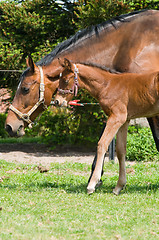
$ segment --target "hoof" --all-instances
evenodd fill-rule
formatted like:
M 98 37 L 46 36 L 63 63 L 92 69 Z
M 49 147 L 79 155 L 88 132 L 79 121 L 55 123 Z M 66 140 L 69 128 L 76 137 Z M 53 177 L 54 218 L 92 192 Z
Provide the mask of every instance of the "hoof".
M 117 187 L 117 186 L 113 189 L 113 193 L 116 195 L 119 195 L 122 189 L 123 190 L 125 187 L 125 185 L 121 186 L 123 187 Z
M 88 195 L 89 195 L 95 192 L 95 189 L 91 189 L 87 188 L 87 191 Z
M 96 188 L 100 187 L 103 183 L 102 179 L 101 181 L 100 179 L 96 185 Z
M 118 196 L 120 193 L 121 192 L 114 189 L 113 192 L 114 195 Z

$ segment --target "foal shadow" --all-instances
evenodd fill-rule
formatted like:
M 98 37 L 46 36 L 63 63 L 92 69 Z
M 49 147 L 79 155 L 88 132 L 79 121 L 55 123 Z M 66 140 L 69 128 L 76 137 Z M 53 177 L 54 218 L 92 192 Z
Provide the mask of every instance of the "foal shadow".
M 87 183 L 82 184 L 84 183 L 74 185 L 68 184 L 62 184 L 47 182 L 42 182 L 44 183 L 40 183 L 38 187 L 48 189 L 46 188 L 57 189 L 62 190 L 69 194 L 76 193 L 74 194 L 81 193 L 86 193 L 87 195 Z M 120 194 L 129 194 L 134 193 L 138 194 L 153 193 L 151 192 L 155 193 L 159 188 L 159 183 L 155 183 L 157 184 L 146 184 L 142 186 L 135 185 L 129 186 L 127 186 L 122 190 Z M 113 190 L 115 187 L 116 186 L 111 184 L 111 185 L 104 184 L 98 188 L 96 188 L 95 193 L 97 193 L 112 194 Z
M 9 190 L 11 189 L 18 190 L 33 192 L 44 189 L 52 190 L 52 191 L 56 189 L 57 190 L 61 191 L 61 190 L 69 194 L 75 194 L 82 193 L 87 194 L 87 185 L 88 185 L 87 181 L 84 183 L 78 183 L 74 184 L 69 182 L 67 183 L 58 182 L 58 180 L 54 182 L 53 182 L 46 180 L 34 182 L 29 182 L 22 185 L 19 184 L 14 182 L 10 182 L 9 179 L 4 179 L 3 185 L 1 182 L 0 184 L 0 188 L 5 188 Z M 145 183 L 145 184 L 141 186 L 136 184 L 137 185 L 131 185 L 127 184 L 125 188 L 122 190 L 120 194 L 129 194 L 134 193 L 139 194 L 154 193 L 158 191 L 159 189 L 159 183 Z M 102 185 L 98 188 L 96 188 L 95 193 L 112 194 L 113 189 L 115 188 L 115 184 L 107 184 L 104 180 L 103 185 Z
M 52 190 L 52 191 L 56 189 L 57 190 L 61 191 L 61 190 L 69 194 L 70 193 L 76 193 L 74 194 L 81 193 L 86 193 L 87 184 L 72 185 L 70 184 L 59 184 L 55 182 L 51 182 L 45 181 L 44 182 L 34 183 L 34 182 L 26 184 L 22 186 L 19 186 L 19 184 L 13 183 L 6 183 L 8 182 L 1 184 L 0 182 L 0 190 L 1 188 L 9 190 L 15 190 L 19 191 L 20 190 L 22 191 L 37 192 L 38 188 L 40 190 L 44 189 L 47 190 Z
M 25 184 L 25 186 L 19 187 L 19 185 L 15 183 L 11 183 L 5 184 L 2 186 L 0 183 L 0 188 L 7 188 L 8 190 L 10 189 L 19 190 L 19 188 L 24 191 L 34 192 L 38 190 L 36 189 L 56 190 L 54 189 L 61 191 L 61 190 L 68 194 L 75 194 L 82 193 L 87 194 L 87 183 L 83 183 L 74 185 L 63 183 L 58 184 L 57 182 L 53 182 L 43 181 L 45 182 L 33 183 L 35 182 L 31 183 Z M 120 195 L 127 194 L 135 193 L 138 194 L 155 193 L 159 188 L 159 183 L 155 183 L 157 184 L 152 184 L 140 186 L 134 185 L 125 187 L 121 192 Z M 112 192 L 115 186 L 105 184 L 96 189 L 95 193 L 112 194 Z
M 136 185 L 130 185 L 125 188 L 125 192 L 127 193 L 131 193 L 130 194 L 135 192 L 140 194 L 140 193 L 142 194 L 154 192 L 154 193 L 159 190 L 159 183 L 152 183 L 154 184 L 149 183 L 151 184 L 146 184 L 142 186 Z

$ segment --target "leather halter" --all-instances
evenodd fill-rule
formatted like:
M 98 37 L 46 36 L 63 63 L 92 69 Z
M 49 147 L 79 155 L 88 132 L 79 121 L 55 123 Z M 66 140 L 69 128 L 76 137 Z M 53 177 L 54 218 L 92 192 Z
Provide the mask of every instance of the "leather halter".
M 8 108 L 11 110 L 20 117 L 23 121 L 27 122 L 27 123 L 32 125 L 33 123 L 30 118 L 30 117 L 35 110 L 42 104 L 43 104 L 44 110 L 47 109 L 47 105 L 45 105 L 45 100 L 44 95 L 45 89 L 44 78 L 43 71 L 41 66 L 38 66 L 40 73 L 40 86 L 39 91 L 40 89 L 40 94 L 39 101 L 27 112 L 29 113 L 23 113 L 21 112 L 12 105 Z
M 77 67 L 74 63 L 74 83 L 72 89 L 62 89 L 58 88 L 58 92 L 62 94 L 75 94 L 73 95 L 77 96 L 79 85 L 78 78 L 78 74 L 79 72 Z M 62 77 L 62 73 L 61 72 L 60 77 Z

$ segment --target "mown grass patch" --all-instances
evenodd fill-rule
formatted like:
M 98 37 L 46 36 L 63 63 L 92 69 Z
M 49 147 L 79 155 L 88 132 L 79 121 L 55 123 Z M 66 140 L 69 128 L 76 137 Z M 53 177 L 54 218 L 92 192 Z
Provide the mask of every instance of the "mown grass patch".
M 142 239 L 159 239 L 159 180 L 158 176 L 159 168 L 159 162 L 143 163 L 137 163 L 127 166 L 127 186 L 118 197 L 112 194 L 112 189 L 115 185 L 118 178 L 118 165 L 110 163 L 105 164 L 105 173 L 103 177 L 103 186 L 97 190 L 94 194 L 88 196 L 86 192 L 87 181 L 90 173 L 90 168 L 87 164 L 75 163 L 65 163 L 61 164 L 57 163 L 51 165 L 49 172 L 45 173 L 40 173 L 36 165 L 29 165 L 9 163 L 2 160 L 0 162 L 0 206 L 2 209 L 0 211 L 0 239 L 6 240 L 11 239 L 76 239 Z

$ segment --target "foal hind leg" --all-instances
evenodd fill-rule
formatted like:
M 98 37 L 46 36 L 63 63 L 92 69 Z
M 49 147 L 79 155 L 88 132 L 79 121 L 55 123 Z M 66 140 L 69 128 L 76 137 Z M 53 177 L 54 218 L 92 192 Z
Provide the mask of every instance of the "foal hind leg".
M 94 170 L 96 166 L 97 158 L 97 151 L 93 161 L 91 170 L 91 174 L 89 178 L 88 183 L 88 185 L 93 174 Z M 100 179 L 96 186 L 96 188 L 102 185 L 102 180 Z M 99 139 L 99 141 L 105 129 L 106 125 L 105 125 L 102 130 L 100 135 Z M 104 171 L 103 170 L 103 166 L 102 168 L 101 177 L 103 175 Z
M 88 185 L 93 174 L 94 170 L 96 166 L 97 158 L 97 152 L 96 154 L 93 161 L 92 165 L 91 172 L 88 182 Z M 96 189 L 97 188 L 103 184 L 102 180 L 100 179 L 96 185 Z M 103 168 L 102 166 L 101 176 L 102 178 L 103 172 L 104 174 Z M 104 160 L 103 161 L 104 163 Z
M 129 122 L 128 120 L 118 131 L 116 141 L 116 149 L 117 155 L 119 162 L 119 178 L 116 186 L 113 192 L 116 195 L 118 195 L 125 185 L 126 183 L 126 176 L 125 161 L 126 149 L 127 137 L 127 133 Z

